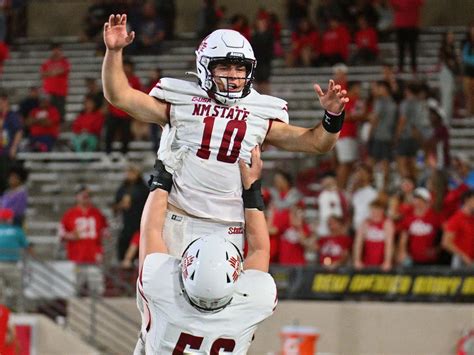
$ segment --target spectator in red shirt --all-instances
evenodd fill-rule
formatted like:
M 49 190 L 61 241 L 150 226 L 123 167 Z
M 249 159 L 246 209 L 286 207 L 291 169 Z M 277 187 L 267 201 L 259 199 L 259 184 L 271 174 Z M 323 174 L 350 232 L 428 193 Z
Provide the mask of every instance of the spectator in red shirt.
M 16 336 L 16 332 L 14 326 L 9 322 L 10 318 L 10 310 L 4 305 L 0 304 L 0 354 L 5 355 L 13 355 L 20 354 L 19 342 Z
M 73 136 L 72 139 L 72 144 L 76 152 L 92 152 L 97 150 L 101 133 L 105 118 L 103 114 L 96 106 L 96 102 L 93 95 L 86 95 L 84 102 L 84 109 L 76 118 L 72 125 Z
M 333 65 L 337 63 L 344 62 L 348 60 L 349 53 L 350 35 L 345 25 L 341 24 L 337 19 L 334 18 L 329 21 L 329 28 L 322 34 L 320 51 L 321 53 L 319 62 L 323 65 Z
M 385 214 L 385 204 L 378 200 L 374 200 L 370 206 L 370 214 L 368 219 L 364 221 L 357 231 L 354 244 L 353 255 L 354 266 L 357 270 L 369 267 L 380 267 L 384 271 L 389 271 L 392 267 L 392 262 L 395 227 L 391 219 L 387 218 Z
M 400 184 L 400 191 L 392 195 L 389 200 L 388 216 L 394 221 L 396 229 L 397 235 L 402 229 L 402 224 L 404 216 L 408 215 L 413 213 L 413 193 L 416 187 L 416 184 L 413 178 L 409 177 L 404 177 Z
M 403 73 L 404 67 L 405 50 L 407 45 L 410 53 L 412 71 L 416 73 L 417 67 L 417 56 L 416 51 L 419 29 L 419 25 L 421 10 L 422 5 L 423 7 L 424 0 L 389 0 L 394 10 L 394 25 L 397 35 L 398 57 L 399 71 Z
M 319 35 L 308 18 L 302 18 L 299 22 L 296 31 L 293 32 L 291 36 L 292 40 L 292 48 L 287 58 L 287 64 L 291 67 L 297 65 L 301 65 L 307 67 L 312 66 L 315 62 L 318 56 L 319 50 Z
M 331 233 L 327 236 L 318 238 L 317 242 L 317 246 L 319 265 L 329 269 L 335 269 L 346 264 L 350 257 L 350 253 L 352 245 L 352 239 L 347 232 L 347 227 L 343 218 L 336 215 L 331 215 L 328 220 L 328 226 Z
M 251 37 L 251 30 L 246 16 L 242 14 L 236 14 L 230 19 L 231 29 L 236 31 L 238 32 L 248 40 L 250 41 Z
M 4 63 L 9 57 L 9 48 L 7 44 L 3 41 L 0 41 L 0 74 L 4 73 L 3 72 L 3 69 Z
M 102 256 L 103 252 L 102 245 L 102 240 L 107 234 L 107 221 L 101 211 L 92 204 L 89 190 L 87 186 L 80 186 L 77 191 L 76 196 L 76 205 L 65 212 L 60 223 L 60 236 L 66 243 L 67 255 L 68 259 L 79 264 L 95 264 L 102 261 Z
M 361 82 L 353 82 L 349 83 L 348 96 L 351 100 L 346 104 L 345 109 L 346 114 L 344 124 L 336 143 L 335 150 L 338 163 L 337 176 L 338 186 L 343 189 L 345 188 L 354 163 L 359 159 L 358 124 L 364 117 L 364 102 L 360 98 L 361 86 Z
M 274 187 L 270 189 L 272 207 L 274 207 L 274 218 L 273 218 L 275 225 L 278 229 L 281 232 L 289 226 L 289 213 L 291 207 L 299 202 L 301 198 L 301 194 L 293 184 L 291 176 L 287 173 L 281 170 L 277 170 L 274 175 L 273 182 Z
M 40 106 L 31 110 L 29 115 L 24 124 L 29 128 L 29 135 L 30 149 L 34 151 L 43 152 L 50 152 L 52 149 L 59 135 L 60 125 L 60 114 L 56 107 L 50 103 L 50 96 L 42 94 L 40 97 Z
M 106 134 L 105 138 L 106 142 L 106 153 L 109 154 L 112 152 L 112 144 L 116 133 L 120 132 L 122 143 L 121 152 L 125 155 L 128 151 L 128 145 L 131 139 L 131 118 L 127 113 L 109 104 L 109 114 L 106 120 L 105 127 L 106 125 Z M 126 76 L 131 87 L 138 90 L 143 89 L 139 78 L 134 73 L 134 63 L 127 59 L 124 59 L 123 64 L 123 68 Z
M 78 266 L 78 285 L 83 288 L 86 283 L 89 289 L 93 289 L 99 293 L 102 293 L 104 288 L 103 276 L 97 264 L 101 263 L 103 253 L 102 240 L 108 236 L 108 226 L 107 221 L 101 211 L 92 204 L 89 190 L 87 186 L 81 186 L 77 189 L 76 198 L 76 205 L 65 212 L 61 220 L 59 228 L 59 235 L 66 245 L 67 258 Z
M 444 231 L 442 241 L 442 246 L 453 255 L 452 264 L 453 268 L 468 267 L 474 267 L 474 190 L 470 190 L 463 195 L 463 203 L 461 207 L 444 225 Z
M 51 96 L 51 104 L 57 108 L 59 112 L 61 120 L 64 120 L 65 112 L 65 104 L 68 91 L 68 81 L 70 69 L 70 64 L 68 60 L 64 55 L 60 44 L 53 44 L 51 47 L 51 56 L 41 66 L 40 72 L 43 80 L 43 91 Z
M 358 19 L 358 24 L 359 28 L 355 35 L 354 41 L 356 46 L 356 50 L 352 56 L 350 61 L 352 65 L 363 65 L 372 64 L 376 61 L 378 54 L 378 36 L 376 30 L 372 27 L 370 27 L 365 17 L 361 16 Z
M 304 210 L 301 204 L 293 206 L 290 210 L 289 227 L 282 233 L 279 248 L 279 263 L 283 265 L 305 265 L 305 255 L 304 240 L 310 237 L 311 231 L 308 225 L 304 221 Z
M 421 265 L 432 264 L 436 263 L 438 257 L 439 249 L 436 244 L 436 238 L 438 234 L 440 226 L 440 220 L 431 206 L 432 197 L 429 191 L 425 188 L 420 187 L 415 189 L 413 204 L 414 205 L 413 212 L 405 216 L 402 223 L 402 231 L 400 236 L 397 261 L 403 265 L 411 265 L 412 263 Z

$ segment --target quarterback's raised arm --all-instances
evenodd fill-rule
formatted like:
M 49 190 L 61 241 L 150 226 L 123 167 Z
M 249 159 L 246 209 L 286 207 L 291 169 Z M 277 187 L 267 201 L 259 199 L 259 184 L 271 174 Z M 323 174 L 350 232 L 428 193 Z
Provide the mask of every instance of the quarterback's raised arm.
M 244 261 L 244 269 L 253 269 L 268 272 L 270 256 L 270 245 L 268 229 L 263 211 L 264 205 L 261 193 L 261 182 L 260 178 L 263 164 L 260 155 L 260 149 L 257 145 L 252 151 L 251 162 L 250 168 L 243 160 L 239 160 L 243 189 L 243 197 L 245 212 L 246 234 L 248 245 L 248 254 Z
M 156 99 L 138 90 L 132 88 L 129 84 L 122 65 L 123 49 L 133 41 L 135 34 L 134 32 L 127 33 L 126 25 L 127 19 L 126 15 L 111 15 L 108 22 L 104 23 L 104 31 L 103 35 L 106 48 L 102 69 L 102 80 L 104 95 L 107 100 L 113 105 L 125 111 L 133 117 L 141 121 L 157 123 L 163 126 L 168 122 L 167 109 L 167 104 Z
M 314 153 L 325 153 L 333 148 L 339 135 L 344 119 L 344 106 L 349 100 L 346 90 L 343 90 L 340 85 L 336 85 L 333 80 L 329 80 L 328 92 L 324 93 L 319 85 L 315 84 L 314 89 L 319 98 L 321 104 L 325 111 L 322 123 L 313 128 L 306 128 L 289 125 L 281 122 L 274 122 L 266 138 L 266 142 L 284 150 Z
M 140 271 L 146 256 L 152 253 L 169 253 L 165 244 L 162 233 L 166 214 L 168 195 L 172 185 L 172 175 L 166 171 L 161 161 L 157 160 L 155 165 L 155 169 L 149 183 L 150 187 L 150 193 L 145 204 L 142 214 L 140 230 L 141 234 L 139 248 L 139 269 Z

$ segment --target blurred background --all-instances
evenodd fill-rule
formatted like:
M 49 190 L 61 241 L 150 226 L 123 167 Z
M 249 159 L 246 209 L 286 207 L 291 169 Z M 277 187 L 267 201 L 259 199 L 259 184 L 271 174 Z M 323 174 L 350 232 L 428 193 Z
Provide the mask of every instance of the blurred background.
M 280 151 L 268 145 L 263 152 L 266 212 L 271 237 L 272 273 L 278 286 L 280 303 L 274 315 L 258 328 L 251 354 L 474 354 L 474 62 L 474 0 L 261 0 L 257 1 L 111 0 L 0 0 L 0 354 L 131 354 L 140 324 L 134 298 L 141 210 L 148 194 L 146 183 L 159 146 L 161 127 L 135 121 L 103 99 L 100 76 L 103 51 L 102 28 L 109 14 L 128 13 L 129 27 L 137 33 L 135 42 L 125 49 L 124 67 L 131 86 L 148 93 L 162 76 L 186 79 L 185 72 L 195 70 L 195 49 L 202 38 L 219 27 L 237 30 L 252 43 L 258 62 L 254 86 L 259 92 L 287 99 L 291 124 L 307 127 L 316 125 L 324 114 L 311 84 L 326 86 L 331 78 L 350 92 L 345 124 L 334 150 L 321 156 Z

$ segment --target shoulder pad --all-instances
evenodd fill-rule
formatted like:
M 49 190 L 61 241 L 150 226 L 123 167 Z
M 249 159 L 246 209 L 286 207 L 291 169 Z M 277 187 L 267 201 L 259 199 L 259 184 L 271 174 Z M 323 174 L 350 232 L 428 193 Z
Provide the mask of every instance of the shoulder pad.
M 252 93 L 245 98 L 241 101 L 246 107 L 247 105 L 253 114 L 263 119 L 276 119 L 288 124 L 289 123 L 288 110 L 288 106 L 286 101 L 276 97 L 267 95 L 262 95 L 252 89 Z
M 189 102 L 189 96 L 207 97 L 207 93 L 203 90 L 194 82 L 171 78 L 162 78 L 150 92 L 149 95 L 161 100 L 174 104 L 184 103 Z

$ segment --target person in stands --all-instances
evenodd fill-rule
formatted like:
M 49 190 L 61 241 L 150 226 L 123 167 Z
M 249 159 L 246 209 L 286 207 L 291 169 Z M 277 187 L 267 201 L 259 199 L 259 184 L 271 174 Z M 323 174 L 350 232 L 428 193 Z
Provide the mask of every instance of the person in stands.
M 368 219 L 362 223 L 357 231 L 354 243 L 353 256 L 354 267 L 359 270 L 366 268 L 380 268 L 384 271 L 389 271 L 392 267 L 392 259 L 394 247 L 394 238 L 395 228 L 393 223 L 385 214 L 385 203 L 379 200 L 375 200 L 370 205 L 370 213 Z

